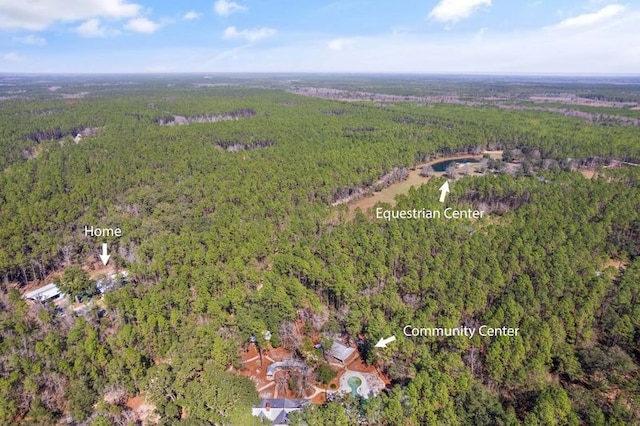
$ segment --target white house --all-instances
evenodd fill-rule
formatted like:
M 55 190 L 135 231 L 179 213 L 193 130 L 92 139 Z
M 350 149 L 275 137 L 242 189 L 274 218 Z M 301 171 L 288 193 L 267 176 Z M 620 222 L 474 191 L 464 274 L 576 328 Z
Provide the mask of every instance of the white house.
M 308 401 L 297 399 L 280 398 L 276 399 L 262 399 L 259 404 L 252 408 L 252 415 L 259 417 L 262 420 L 268 420 L 272 422 L 274 426 L 284 425 L 288 425 L 288 415 L 290 412 L 299 410 L 309 403 Z
M 109 291 L 114 290 L 127 283 L 130 282 L 129 275 L 128 271 L 124 270 L 124 271 L 107 276 L 96 281 L 96 289 L 99 293 L 103 294 Z

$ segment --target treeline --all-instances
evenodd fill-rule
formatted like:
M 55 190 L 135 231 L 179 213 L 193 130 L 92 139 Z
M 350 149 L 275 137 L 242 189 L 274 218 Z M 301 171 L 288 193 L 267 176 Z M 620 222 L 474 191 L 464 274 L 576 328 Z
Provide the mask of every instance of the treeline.
M 369 179 L 361 182 L 361 185 L 355 186 L 351 186 L 347 188 L 341 188 L 335 191 L 332 200 L 332 204 L 341 204 L 353 201 L 362 197 L 375 191 L 379 191 L 395 183 L 404 181 L 409 175 L 409 170 L 405 167 L 395 167 L 380 177 L 377 181 L 373 182 Z
M 228 151 L 233 152 L 256 149 L 265 148 L 275 145 L 275 141 L 268 139 L 262 140 L 249 141 L 231 140 L 219 140 L 214 142 L 214 145 L 219 148 Z

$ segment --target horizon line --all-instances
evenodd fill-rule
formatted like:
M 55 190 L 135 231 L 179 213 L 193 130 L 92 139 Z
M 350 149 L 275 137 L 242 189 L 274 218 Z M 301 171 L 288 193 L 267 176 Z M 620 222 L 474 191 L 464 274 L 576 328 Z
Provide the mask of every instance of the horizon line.
M 132 75 L 141 76 L 145 75 L 154 76 L 189 75 L 290 75 L 321 75 L 334 76 L 338 75 L 357 76 L 426 76 L 449 77 L 557 77 L 626 78 L 640 78 L 640 74 L 624 73 L 600 73 L 522 72 L 420 72 L 408 71 L 404 72 L 342 71 L 228 71 L 139 71 L 69 72 L 0 72 L 0 76 L 103 76 Z

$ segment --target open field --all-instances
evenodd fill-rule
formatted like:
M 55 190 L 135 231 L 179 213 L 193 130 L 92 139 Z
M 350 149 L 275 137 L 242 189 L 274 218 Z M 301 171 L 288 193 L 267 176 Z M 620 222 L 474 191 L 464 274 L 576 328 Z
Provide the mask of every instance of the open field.
M 354 201 L 348 204 L 349 208 L 348 220 L 353 219 L 358 208 L 365 213 L 372 207 L 378 203 L 388 203 L 395 206 L 395 197 L 399 194 L 406 194 L 411 187 L 418 187 L 428 182 L 430 177 L 420 176 L 420 172 L 423 167 L 450 160 L 460 160 L 472 158 L 478 160 L 482 159 L 482 155 L 453 155 L 455 156 L 442 157 L 417 166 L 414 170 L 410 170 L 408 178 L 404 181 L 393 184 L 388 187 L 383 189 L 368 196 Z M 502 151 L 485 152 L 492 158 L 498 159 L 502 157 Z M 445 172 L 435 172 L 432 176 L 442 176 Z M 469 168 L 471 172 L 475 169 L 475 165 L 470 163 Z

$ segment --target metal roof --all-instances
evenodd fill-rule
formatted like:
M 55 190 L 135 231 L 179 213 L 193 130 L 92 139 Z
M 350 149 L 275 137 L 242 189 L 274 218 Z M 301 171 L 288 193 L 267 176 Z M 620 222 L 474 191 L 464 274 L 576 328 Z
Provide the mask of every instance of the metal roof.
M 61 295 L 60 289 L 54 284 L 50 283 L 38 289 L 28 292 L 23 295 L 24 298 L 36 301 L 45 301 Z
M 337 359 L 341 362 L 343 362 L 349 358 L 355 351 L 355 349 L 344 345 L 340 342 L 334 341 L 332 347 L 328 350 L 328 354 Z
M 259 404 L 254 406 L 254 408 L 266 408 L 266 405 L 269 404 L 271 409 L 283 409 L 287 408 L 288 409 L 300 408 L 305 401 L 299 399 L 279 398 L 276 399 L 262 399 Z
M 286 361 L 277 362 L 273 363 L 267 367 L 266 376 L 270 376 L 274 375 L 276 369 L 289 367 L 298 368 L 305 370 L 309 367 L 303 362 L 292 360 L 284 360 Z

